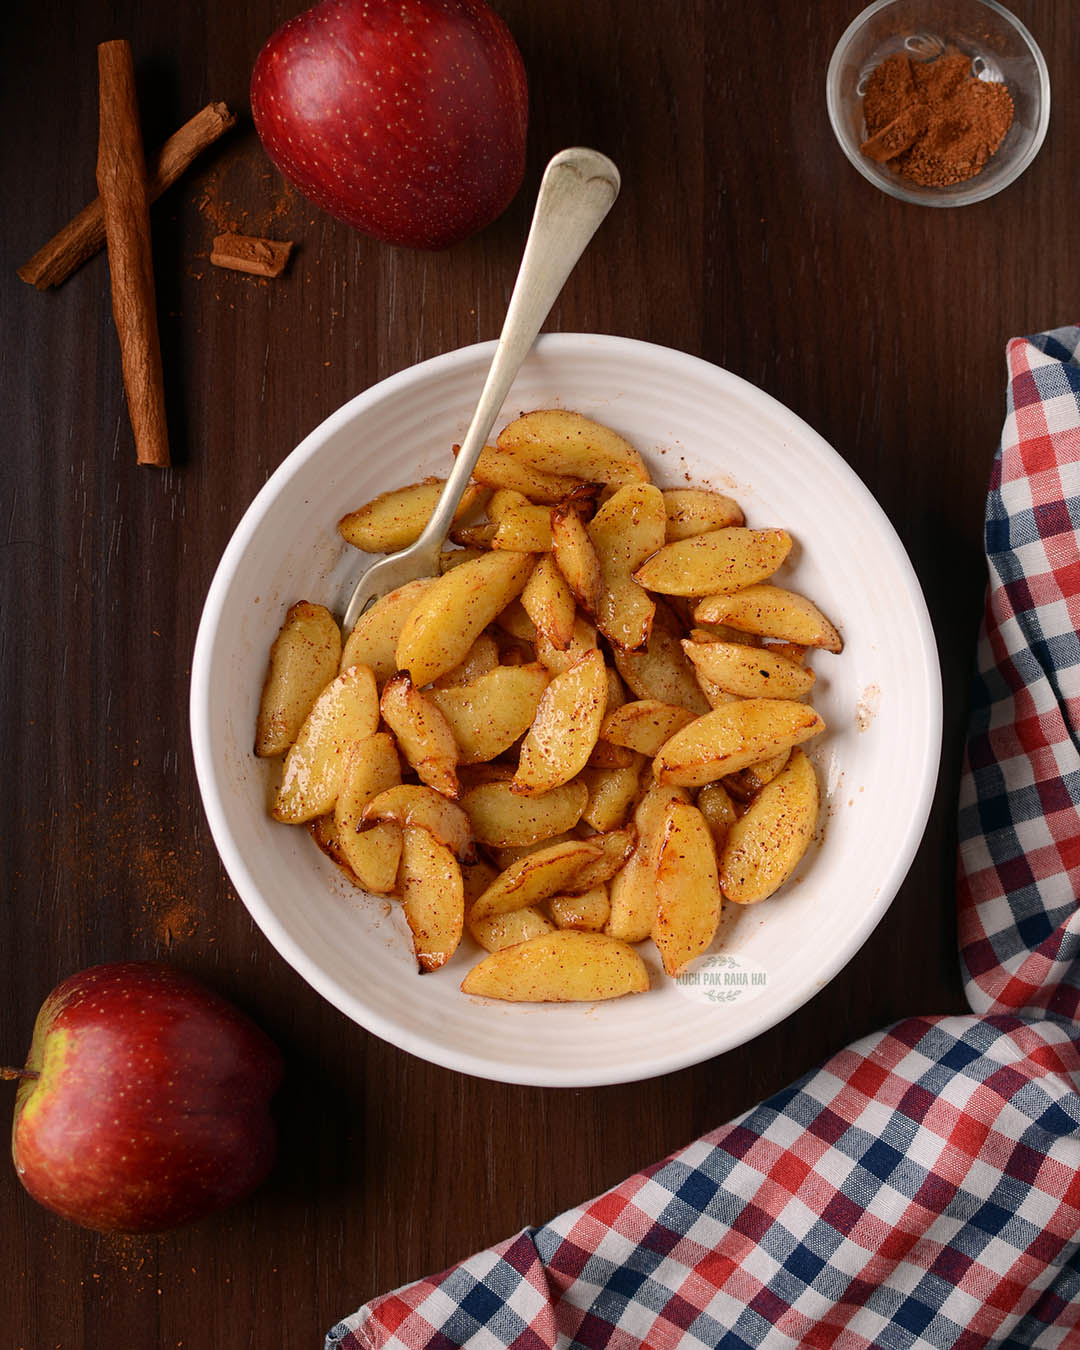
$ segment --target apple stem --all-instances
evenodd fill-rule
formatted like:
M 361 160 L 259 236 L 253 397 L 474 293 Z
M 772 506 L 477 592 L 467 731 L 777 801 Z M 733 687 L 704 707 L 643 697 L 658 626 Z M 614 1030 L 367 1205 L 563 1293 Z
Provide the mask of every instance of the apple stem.
M 27 1079 L 36 1079 L 40 1076 L 38 1071 L 26 1068 L 18 1069 L 6 1066 L 0 1066 L 0 1080 L 5 1081 Z

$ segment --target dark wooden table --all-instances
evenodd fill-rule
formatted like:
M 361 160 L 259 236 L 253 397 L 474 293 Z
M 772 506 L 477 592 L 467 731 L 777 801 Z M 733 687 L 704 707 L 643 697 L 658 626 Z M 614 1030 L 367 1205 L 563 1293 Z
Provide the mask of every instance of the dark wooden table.
M 1050 62 L 1055 109 L 1038 161 L 1006 192 L 975 207 L 943 212 L 904 206 L 871 188 L 842 157 L 827 123 L 823 83 L 830 53 L 858 0 L 789 0 L 753 7 L 730 0 L 496 0 L 521 45 L 531 84 L 529 163 L 524 190 L 499 222 L 472 240 L 436 256 L 395 250 L 358 236 L 291 193 L 263 155 L 247 116 L 246 83 L 259 45 L 297 7 L 288 0 L 190 7 L 151 0 L 17 0 L 8 11 L 1 86 L 5 201 L 0 416 L 0 641 L 4 730 L 0 1061 L 21 1063 L 38 1003 L 60 978 L 96 961 L 161 957 L 200 974 L 252 1012 L 285 1048 L 290 1072 L 280 1099 L 281 1163 L 255 1200 L 160 1239 L 103 1237 L 71 1227 L 33 1204 L 7 1168 L 0 1179 L 0 1343 L 29 1349 L 315 1347 L 328 1325 L 366 1299 L 579 1202 L 754 1103 L 853 1038 L 902 1016 L 964 1007 L 953 944 L 954 807 L 970 664 L 984 586 L 981 528 L 985 484 L 1003 413 L 1003 348 L 1008 337 L 1077 319 L 1079 178 L 1068 130 L 1080 122 L 1080 24 L 1061 0 L 1014 0 Z M 543 163 L 558 147 L 594 143 L 622 166 L 624 192 L 600 239 L 573 276 L 547 326 L 630 335 L 696 353 L 765 387 L 823 434 L 874 491 L 911 553 L 937 629 L 945 685 L 945 737 L 939 790 L 922 849 L 887 918 L 848 968 L 795 1016 L 741 1050 L 664 1079 L 582 1092 L 517 1088 L 460 1076 L 411 1058 L 354 1026 L 311 991 L 261 936 L 228 883 L 208 834 L 193 773 L 186 708 L 192 644 L 204 595 L 230 533 L 260 485 L 303 435 L 350 396 L 415 361 L 497 334 Z M 95 193 L 96 43 L 116 36 L 134 44 L 146 143 L 153 146 L 208 100 L 225 99 L 243 122 L 154 207 L 154 248 L 175 468 L 136 468 L 102 255 L 47 295 L 17 281 L 14 269 Z M 210 267 L 210 238 L 227 226 L 299 241 L 289 275 L 271 283 Z

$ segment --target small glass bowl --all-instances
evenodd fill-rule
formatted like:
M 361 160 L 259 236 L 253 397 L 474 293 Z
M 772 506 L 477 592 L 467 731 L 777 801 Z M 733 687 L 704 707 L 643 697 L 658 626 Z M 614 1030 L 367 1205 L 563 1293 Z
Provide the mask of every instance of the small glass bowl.
M 893 197 L 911 203 L 939 207 L 966 205 L 988 198 L 1015 180 L 1033 160 L 1045 138 L 1050 112 L 1050 82 L 1044 57 L 1024 24 L 993 0 L 879 0 L 857 16 L 840 38 L 829 64 L 826 82 L 828 112 L 832 128 L 846 156 L 865 178 Z M 981 79 L 1004 81 L 1014 102 L 1014 120 L 1001 145 L 982 170 L 968 181 L 941 187 L 925 187 L 903 178 L 895 171 L 866 157 L 859 149 L 866 136 L 862 102 L 868 76 L 885 58 L 905 49 L 914 59 L 931 60 L 951 45 L 972 55 L 972 73 Z

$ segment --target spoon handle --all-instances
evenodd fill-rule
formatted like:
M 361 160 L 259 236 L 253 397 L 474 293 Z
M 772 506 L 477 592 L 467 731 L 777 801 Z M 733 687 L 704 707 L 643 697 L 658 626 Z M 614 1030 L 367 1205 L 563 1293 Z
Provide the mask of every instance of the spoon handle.
M 561 151 L 551 159 L 542 178 L 532 222 L 499 341 L 469 428 L 435 509 L 415 548 L 441 548 L 452 523 L 453 517 L 477 461 L 519 369 L 569 275 L 620 192 L 620 174 L 609 158 L 591 149 L 574 147 Z

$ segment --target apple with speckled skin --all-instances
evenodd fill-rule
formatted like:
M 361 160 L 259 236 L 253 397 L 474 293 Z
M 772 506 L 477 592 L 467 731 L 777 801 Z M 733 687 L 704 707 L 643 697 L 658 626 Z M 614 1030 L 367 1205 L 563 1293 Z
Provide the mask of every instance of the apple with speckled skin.
M 360 231 L 392 244 L 427 249 L 442 249 L 476 232 L 501 214 L 518 191 L 524 171 L 528 104 L 526 76 L 519 49 L 502 20 L 481 0 L 325 0 L 289 21 L 270 38 L 257 57 L 251 83 L 251 103 L 256 130 L 271 160 L 307 198 Z
M 276 1134 L 268 1106 L 284 1075 L 281 1056 L 274 1044 L 243 1012 L 194 978 L 165 964 L 139 962 L 95 966 L 66 979 L 48 996 L 38 1013 L 26 1069 L 5 1074 L 19 1077 L 13 1134 L 13 1157 L 20 1182 L 38 1202 L 77 1224 L 101 1231 L 158 1232 L 199 1217 L 249 1194 L 265 1177 L 274 1161 Z

